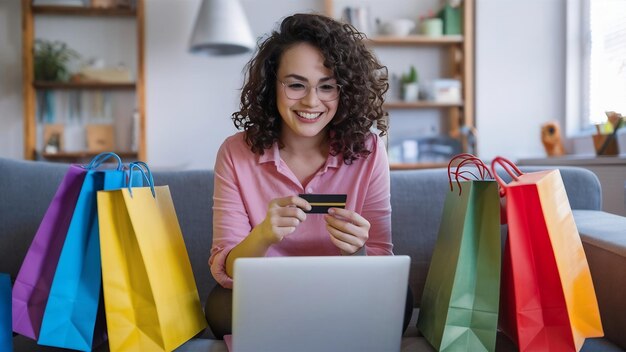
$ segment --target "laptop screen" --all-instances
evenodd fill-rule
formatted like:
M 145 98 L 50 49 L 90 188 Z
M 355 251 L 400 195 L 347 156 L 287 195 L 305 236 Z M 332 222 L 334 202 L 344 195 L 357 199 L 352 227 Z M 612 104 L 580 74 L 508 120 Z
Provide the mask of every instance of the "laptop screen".
M 303 352 L 314 351 L 366 351 L 379 352 L 400 350 L 403 320 L 408 280 L 410 258 L 406 256 L 324 256 L 320 257 L 288 257 L 240 258 L 235 261 L 233 296 L 233 352 L 262 351 L 299 351 Z

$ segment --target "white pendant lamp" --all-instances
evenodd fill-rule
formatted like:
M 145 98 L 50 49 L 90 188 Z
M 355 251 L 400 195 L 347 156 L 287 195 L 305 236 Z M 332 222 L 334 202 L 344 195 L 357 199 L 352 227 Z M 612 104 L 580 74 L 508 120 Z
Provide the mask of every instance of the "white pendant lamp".
M 255 49 L 255 42 L 249 25 L 242 7 L 239 0 L 202 0 L 201 6 L 196 19 L 189 50 L 195 54 L 218 55 L 230 55 L 246 53 Z

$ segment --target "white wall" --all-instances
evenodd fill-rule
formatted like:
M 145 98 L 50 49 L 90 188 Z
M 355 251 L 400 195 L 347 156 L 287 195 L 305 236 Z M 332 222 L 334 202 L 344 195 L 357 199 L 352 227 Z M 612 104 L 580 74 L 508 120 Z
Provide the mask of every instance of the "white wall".
M 23 157 L 23 134 L 22 109 L 21 42 L 21 1 L 0 0 L 0 156 L 19 159 Z
M 564 116 L 564 57 L 565 0 L 477 0 L 476 29 L 476 110 L 480 156 L 489 159 L 498 153 L 511 158 L 544 156 L 539 134 L 539 126 L 542 122 Z M 238 90 L 242 83 L 242 71 L 251 54 L 223 58 L 188 55 L 186 48 L 200 0 L 146 0 L 146 7 L 147 147 L 148 161 L 156 168 L 212 168 L 218 147 L 225 137 L 236 131 L 229 117 L 238 107 Z M 0 0 L 0 157 L 22 158 L 21 61 L 20 1 Z M 322 10 L 323 0 L 241 0 L 254 33 L 258 36 L 272 29 L 275 23 L 287 14 L 312 9 Z
M 476 118 L 479 135 L 478 142 L 478 154 L 487 161 L 499 154 L 513 159 L 524 157 L 544 157 L 545 153 L 540 138 L 540 124 L 550 120 L 558 120 L 564 127 L 565 103 L 565 0 L 478 0 L 476 19 Z

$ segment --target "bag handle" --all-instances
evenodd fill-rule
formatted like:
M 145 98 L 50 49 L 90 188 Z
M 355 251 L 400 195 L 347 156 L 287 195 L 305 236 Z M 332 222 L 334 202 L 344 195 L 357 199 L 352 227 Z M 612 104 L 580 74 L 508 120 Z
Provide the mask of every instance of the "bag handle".
M 524 174 L 514 163 L 509 160 L 505 158 L 500 156 L 496 156 L 493 160 L 491 164 L 491 169 L 494 176 L 496 180 L 500 186 L 500 197 L 505 196 L 506 192 L 507 185 L 497 173 L 496 167 L 498 163 L 511 177 L 514 181 L 518 181 L 519 179 L 518 177 Z
M 467 153 L 456 154 L 453 158 L 451 158 L 448 164 L 448 173 L 449 181 L 451 189 L 452 191 L 452 183 L 451 176 L 453 173 L 458 176 L 459 172 L 458 172 L 460 164 L 464 163 L 467 160 L 472 160 L 477 159 L 474 155 Z M 453 161 L 461 158 L 463 159 L 457 167 L 457 168 L 454 173 L 453 171 L 452 173 L 451 168 Z M 463 176 L 461 177 L 467 180 L 468 178 Z M 470 172 L 475 178 L 476 176 L 474 175 Z M 481 174 L 482 176 L 482 171 Z
M 104 152 L 99 154 L 92 158 L 92 159 L 88 165 L 83 167 L 87 169 L 91 169 L 98 168 L 100 165 L 111 157 L 115 157 L 118 163 L 116 170 L 119 171 L 123 170 L 123 164 L 121 159 L 116 153 L 112 152 Z
M 459 188 L 459 196 L 462 191 L 460 182 L 459 177 L 465 180 L 469 180 L 469 178 L 463 174 L 468 173 L 476 179 L 484 180 L 488 175 L 492 180 L 493 178 L 488 168 L 481 159 L 471 154 L 467 153 L 462 153 L 453 157 L 448 164 L 448 177 L 449 179 L 450 191 L 453 191 L 452 174 L 455 174 L 455 179 Z M 461 171 L 462 167 L 469 163 L 474 164 L 479 172 L 480 177 L 467 170 Z M 457 159 L 462 159 L 460 163 L 457 165 L 456 169 L 453 173 L 451 170 L 452 163 Z
M 461 176 L 464 180 L 469 178 L 462 175 L 465 173 L 469 173 L 477 179 L 483 180 L 487 178 L 487 175 L 490 179 L 494 179 L 493 178 L 489 169 L 482 160 L 476 157 L 472 157 L 474 158 L 469 158 L 462 161 L 458 164 L 455 173 L 457 176 Z M 460 171 L 463 166 L 469 162 L 473 163 L 479 171 L 481 177 L 478 177 L 471 172 L 467 170 Z
M 462 153 L 453 157 L 450 161 L 448 165 L 448 174 L 451 175 L 451 167 L 454 160 L 461 158 L 464 159 L 457 165 L 457 169 L 454 174 L 461 174 L 468 171 L 460 172 L 458 171 L 461 166 L 467 162 L 471 161 L 476 165 L 480 173 L 480 179 L 484 179 L 485 175 L 483 171 L 487 171 L 487 174 L 492 178 L 488 168 L 479 158 L 471 154 L 467 153 Z M 469 172 L 471 174 L 478 179 L 473 173 Z M 468 178 L 461 176 L 465 179 L 469 179 Z
M 153 177 L 151 171 L 146 163 L 141 161 L 137 161 L 129 163 L 129 175 L 128 188 L 131 198 L 133 197 L 132 189 L 132 185 L 133 169 L 137 168 L 140 171 L 150 187 L 154 199 L 156 196 Z

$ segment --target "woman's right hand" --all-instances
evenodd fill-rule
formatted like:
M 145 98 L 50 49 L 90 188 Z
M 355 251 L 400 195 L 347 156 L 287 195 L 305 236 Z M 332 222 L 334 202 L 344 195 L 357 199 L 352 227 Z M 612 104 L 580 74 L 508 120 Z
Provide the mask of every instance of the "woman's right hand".
M 268 210 L 264 221 L 257 226 L 260 234 L 266 243 L 271 244 L 278 243 L 286 236 L 293 232 L 300 223 L 306 219 L 306 215 L 303 209 L 310 210 L 312 206 L 304 199 L 297 196 L 287 196 L 289 197 L 278 198 L 271 200 L 268 206 Z
M 252 230 L 252 232 L 230 251 L 226 260 L 226 274 L 232 278 L 234 274 L 234 263 L 237 258 L 246 257 L 263 257 L 272 245 L 279 242 L 286 236 L 293 232 L 300 223 L 306 219 L 306 215 L 302 209 L 310 210 L 311 206 L 306 200 L 297 196 L 288 196 L 290 197 L 277 198 L 270 201 L 265 219 Z

